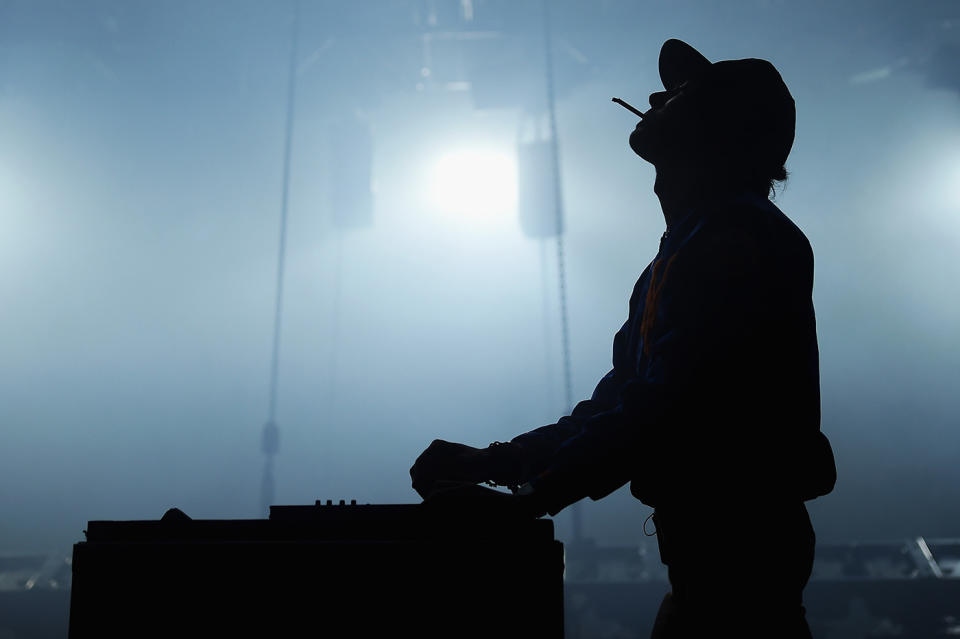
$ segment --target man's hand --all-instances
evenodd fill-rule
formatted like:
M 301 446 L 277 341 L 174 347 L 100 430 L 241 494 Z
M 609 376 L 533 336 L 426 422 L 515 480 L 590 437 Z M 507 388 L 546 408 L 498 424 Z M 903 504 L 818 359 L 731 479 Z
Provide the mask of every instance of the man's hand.
M 419 456 L 410 472 L 414 488 L 421 496 L 425 497 L 436 489 L 437 482 L 443 481 L 465 483 L 478 483 L 484 481 L 492 481 L 500 485 L 511 486 L 520 483 L 524 466 L 522 449 L 514 443 L 497 443 L 482 449 L 437 439 L 433 441 L 429 447 Z
M 487 449 L 480 449 L 462 444 L 437 439 L 419 456 L 410 470 L 413 487 L 422 497 L 426 498 L 435 491 L 441 482 L 478 483 L 488 479 Z

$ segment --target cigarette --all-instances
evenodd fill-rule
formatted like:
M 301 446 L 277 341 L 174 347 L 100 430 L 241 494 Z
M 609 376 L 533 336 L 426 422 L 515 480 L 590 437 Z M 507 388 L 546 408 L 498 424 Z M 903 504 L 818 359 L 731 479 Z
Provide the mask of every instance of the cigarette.
M 640 111 L 623 100 L 619 98 L 613 97 L 612 101 L 622 106 L 628 110 L 635 114 L 642 119 L 645 115 Z

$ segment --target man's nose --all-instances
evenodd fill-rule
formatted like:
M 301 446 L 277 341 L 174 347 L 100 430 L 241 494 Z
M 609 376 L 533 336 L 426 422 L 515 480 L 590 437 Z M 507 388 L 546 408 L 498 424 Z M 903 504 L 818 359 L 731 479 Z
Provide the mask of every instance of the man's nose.
M 669 92 L 665 91 L 650 93 L 649 100 L 650 106 L 655 109 L 662 108 L 667 101 L 669 96 Z

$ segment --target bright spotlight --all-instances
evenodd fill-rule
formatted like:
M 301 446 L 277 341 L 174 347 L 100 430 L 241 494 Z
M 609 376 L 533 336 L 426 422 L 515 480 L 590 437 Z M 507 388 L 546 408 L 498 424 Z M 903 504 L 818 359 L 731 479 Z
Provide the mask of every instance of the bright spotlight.
M 429 175 L 428 189 L 432 205 L 447 214 L 480 218 L 502 217 L 516 212 L 517 204 L 517 161 L 514 154 L 495 150 L 465 149 L 447 153 L 440 158 Z

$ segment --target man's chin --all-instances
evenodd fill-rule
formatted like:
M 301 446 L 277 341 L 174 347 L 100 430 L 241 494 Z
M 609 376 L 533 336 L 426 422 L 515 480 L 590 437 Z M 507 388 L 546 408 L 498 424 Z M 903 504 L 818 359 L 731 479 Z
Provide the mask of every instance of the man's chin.
M 634 130 L 629 137 L 629 146 L 638 156 L 652 164 L 655 161 L 653 161 L 651 145 L 649 139 L 641 132 L 637 130 Z

